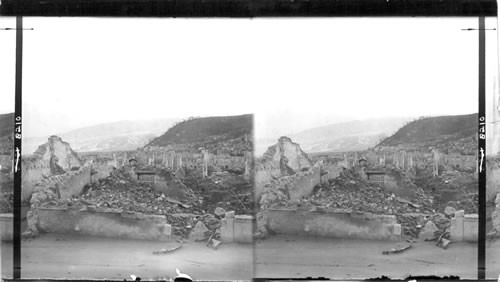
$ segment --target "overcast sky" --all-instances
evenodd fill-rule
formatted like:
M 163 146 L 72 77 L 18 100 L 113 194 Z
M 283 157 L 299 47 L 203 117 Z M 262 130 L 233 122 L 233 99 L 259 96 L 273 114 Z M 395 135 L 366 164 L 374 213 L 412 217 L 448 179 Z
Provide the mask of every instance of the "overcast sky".
M 42 136 L 94 124 L 122 120 L 128 120 L 255 113 L 258 137 L 346 120 L 389 117 L 464 114 L 477 112 L 477 95 L 478 33 L 460 29 L 477 27 L 477 18 L 366 18 L 304 19 L 111 19 L 86 18 L 24 18 L 24 26 L 35 30 L 24 32 L 23 110 L 25 136 Z M 15 32 L 1 31 L 0 36 L 0 54 L 2 77 L 0 85 L 0 112 L 13 112 L 14 93 Z M 1 27 L 15 26 L 15 18 L 0 18 Z

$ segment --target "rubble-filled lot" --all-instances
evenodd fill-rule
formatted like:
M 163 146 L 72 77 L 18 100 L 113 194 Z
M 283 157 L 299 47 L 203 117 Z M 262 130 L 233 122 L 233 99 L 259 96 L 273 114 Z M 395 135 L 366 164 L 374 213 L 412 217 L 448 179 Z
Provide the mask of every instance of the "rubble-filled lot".
M 234 210 L 236 214 L 246 214 L 250 215 L 254 213 L 253 187 L 251 182 L 245 179 L 242 175 L 229 173 L 230 172 L 219 172 L 205 178 L 201 178 L 195 175 L 188 173 L 184 179 L 184 183 L 193 190 L 198 197 L 203 198 L 205 208 L 210 211 L 214 210 L 218 207 L 228 210 Z
M 13 212 L 13 180 L 10 178 L 8 173 L 0 172 L 0 213 L 9 213 Z
M 66 200 L 58 200 L 55 191 L 49 190 L 42 194 L 38 193 L 32 200 L 32 205 L 38 207 L 53 207 L 82 210 L 97 211 L 135 213 L 158 215 L 165 215 L 168 221 L 172 226 L 172 234 L 186 239 L 190 233 L 196 233 L 197 229 L 207 228 L 207 237 L 218 234 L 221 223 L 226 211 L 234 211 L 238 214 L 252 214 L 253 207 L 252 202 L 252 185 L 243 176 L 224 172 L 203 178 L 193 173 L 186 173 L 186 178 L 182 181 L 187 185 L 183 185 L 182 198 L 166 194 L 154 188 L 153 184 L 139 182 L 132 177 L 127 169 L 117 169 L 110 176 L 95 182 L 78 197 Z M 199 221 L 203 225 L 196 225 Z
M 455 173 L 449 173 L 439 177 L 428 178 L 427 182 L 420 180 L 419 184 L 425 188 L 413 186 L 414 192 L 412 197 L 398 196 L 377 185 L 364 180 L 351 170 L 345 170 L 338 178 L 331 180 L 328 184 L 324 184 L 318 187 L 309 198 L 294 201 L 286 199 L 286 191 L 277 191 L 264 195 L 261 199 L 261 208 L 273 207 L 304 208 L 315 210 L 319 208 L 349 212 L 395 215 L 398 221 L 402 226 L 403 235 L 415 238 L 426 229 L 437 228 L 437 236 L 444 234 L 447 238 L 451 221 L 455 211 L 463 209 L 467 213 L 477 213 L 477 184 L 471 176 Z M 433 224 L 431 226 L 427 225 L 430 220 Z

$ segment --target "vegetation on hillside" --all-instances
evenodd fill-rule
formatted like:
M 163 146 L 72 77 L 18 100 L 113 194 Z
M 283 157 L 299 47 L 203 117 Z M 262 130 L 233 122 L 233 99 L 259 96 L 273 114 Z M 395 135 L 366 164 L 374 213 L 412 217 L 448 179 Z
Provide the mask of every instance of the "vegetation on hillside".
M 246 115 L 217 117 L 193 118 L 178 123 L 168 130 L 167 132 L 151 141 L 147 146 L 165 146 L 173 144 L 190 144 L 194 143 L 205 142 L 216 139 L 219 140 L 227 140 L 237 138 L 251 133 L 253 128 L 253 116 L 250 114 Z
M 426 146 L 438 146 L 447 143 L 447 144 L 459 142 L 466 143 L 475 142 L 478 123 L 477 122 L 477 114 L 470 114 L 468 115 L 446 116 L 419 118 L 421 119 L 410 122 L 401 128 L 393 135 L 384 139 L 376 146 L 394 146 L 419 143 Z

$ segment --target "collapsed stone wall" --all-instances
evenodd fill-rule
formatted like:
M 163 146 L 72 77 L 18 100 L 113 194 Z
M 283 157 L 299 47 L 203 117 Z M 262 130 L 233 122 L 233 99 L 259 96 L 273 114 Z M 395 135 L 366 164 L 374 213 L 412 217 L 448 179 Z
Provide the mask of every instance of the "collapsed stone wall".
M 322 176 L 321 183 L 325 183 L 329 180 L 334 179 L 340 176 L 340 173 L 344 170 L 343 166 L 337 163 L 327 163 L 323 162 L 321 166 L 321 172 Z
M 71 148 L 69 143 L 63 141 L 60 137 L 56 136 L 51 136 L 45 144 L 40 145 L 34 153 L 36 157 L 42 160 L 47 161 L 54 165 L 56 165 L 64 171 L 70 170 L 75 167 L 77 168 L 82 166 L 83 164 L 76 153 Z
M 34 234 L 38 234 L 37 224 L 38 226 L 38 209 L 62 199 L 66 200 L 79 195 L 83 191 L 86 186 L 90 184 L 92 180 L 91 175 L 91 166 L 87 165 L 82 167 L 77 171 L 71 171 L 62 175 L 55 175 L 44 178 L 35 185 L 30 201 L 31 209 L 28 213 L 28 232 Z
M 295 171 L 300 171 L 304 169 L 308 169 L 314 165 L 305 152 L 302 151 L 299 144 L 292 142 L 290 138 L 286 137 L 281 137 L 276 145 L 271 146 L 264 154 L 262 158 L 262 162 L 268 162 L 281 164 L 284 158 L 286 161 L 286 165 L 290 168 Z
M 107 177 L 116 169 L 121 167 L 122 166 L 120 162 L 115 158 L 111 159 L 93 159 L 89 162 L 91 166 L 92 170 L 92 182 L 94 182 Z
M 308 197 L 312 192 L 315 187 L 321 184 L 321 163 L 319 162 L 310 169 L 308 171 L 300 172 L 296 174 L 288 176 L 284 176 L 273 179 L 265 185 L 259 202 L 261 209 L 265 209 L 274 203 L 286 200 L 298 200 L 304 197 Z
M 72 171 L 65 174 L 66 181 L 62 182 L 58 185 L 60 193 L 62 199 L 68 199 L 78 195 L 83 191 L 84 187 L 92 183 L 91 172 L 91 166 L 84 166 L 79 170 L 74 172 Z
M 51 168 L 49 162 L 37 159 L 24 159 L 23 157 L 22 162 L 21 184 L 22 194 L 22 201 L 27 201 L 31 196 L 34 190 L 36 184 L 40 182 L 41 180 L 50 176 L 51 174 Z
M 312 168 L 307 171 L 298 173 L 294 175 L 281 178 L 280 180 L 287 190 L 289 196 L 291 200 L 297 200 L 310 195 L 315 187 L 321 184 L 321 163 L 316 163 Z
M 106 211 L 87 211 L 71 210 L 52 208 L 40 208 L 37 212 L 36 217 L 31 220 L 35 222 L 36 229 L 41 232 L 69 234 L 73 233 L 93 236 L 143 240 L 171 240 L 171 227 L 167 222 L 166 217 L 161 215 L 146 215 L 139 213 L 133 213 Z
M 281 171 L 279 167 L 272 167 L 272 165 L 270 165 L 266 166 L 260 163 L 258 163 L 255 170 L 254 180 L 255 184 L 255 195 L 257 199 L 263 194 L 265 189 L 264 188 L 266 184 L 270 182 L 273 178 L 277 178 L 281 175 Z
M 35 185 L 31 199 L 31 207 L 35 208 L 52 199 L 69 199 L 80 194 L 83 190 L 85 186 L 91 183 L 91 166 L 85 166 L 76 171 L 71 171 L 62 175 L 54 175 L 43 179 Z
M 269 147 L 262 157 L 256 160 L 254 169 L 255 193 L 256 199 L 259 199 L 265 190 L 265 185 L 269 183 L 271 180 L 289 175 L 293 175 L 309 169 L 313 166 L 313 162 L 309 158 L 307 154 L 301 150 L 299 144 L 292 142 L 290 138 L 286 137 L 281 137 L 275 145 Z
M 299 210 L 295 209 L 268 209 L 266 226 L 272 233 L 311 236 L 317 236 L 335 238 L 350 238 L 363 239 L 386 240 L 401 240 L 401 225 L 397 223 L 395 215 L 376 215 L 366 213 L 362 214 L 334 211 L 324 211 L 320 212 Z
M 22 200 L 25 201 L 29 200 L 37 184 L 45 178 L 56 175 L 62 175 L 68 172 L 76 171 L 82 167 L 83 163 L 75 152 L 70 148 L 69 143 L 65 142 L 59 137 L 55 136 L 51 136 L 45 144 L 40 145 L 32 157 L 23 157 L 22 162 Z

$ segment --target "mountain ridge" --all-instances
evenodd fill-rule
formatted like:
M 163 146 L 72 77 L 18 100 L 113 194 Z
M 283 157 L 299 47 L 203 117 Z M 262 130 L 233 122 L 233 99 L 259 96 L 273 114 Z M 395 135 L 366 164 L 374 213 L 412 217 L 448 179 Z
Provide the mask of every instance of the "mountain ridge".
M 245 114 L 247 115 L 209 117 L 191 118 L 177 123 L 160 136 L 152 140 L 147 146 L 162 146 L 186 144 L 204 143 L 211 142 L 228 140 L 244 136 L 253 132 L 253 114 Z
M 421 118 L 410 122 L 401 127 L 397 132 L 381 141 L 376 147 L 392 147 L 401 146 L 424 147 L 434 147 L 449 150 L 461 151 L 462 153 L 473 154 L 477 146 L 477 127 L 478 129 L 477 112 L 473 114 L 429 117 Z

